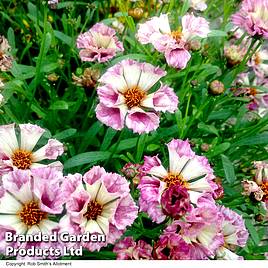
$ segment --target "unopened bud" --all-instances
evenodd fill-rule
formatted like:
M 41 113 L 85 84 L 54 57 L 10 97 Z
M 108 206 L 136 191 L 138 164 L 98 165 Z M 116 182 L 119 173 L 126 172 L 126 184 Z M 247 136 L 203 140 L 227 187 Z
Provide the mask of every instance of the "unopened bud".
M 225 89 L 224 86 L 225 85 L 221 82 L 217 80 L 212 81 L 210 84 L 210 88 L 209 86 L 210 92 L 214 95 L 219 95 L 223 93 Z

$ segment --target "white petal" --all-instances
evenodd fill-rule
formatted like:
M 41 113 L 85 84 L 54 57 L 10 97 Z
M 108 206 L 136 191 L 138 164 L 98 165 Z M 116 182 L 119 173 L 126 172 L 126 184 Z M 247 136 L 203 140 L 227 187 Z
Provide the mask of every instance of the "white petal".
M 226 243 L 234 245 L 235 245 L 239 244 L 237 242 L 237 236 L 234 232 L 233 234 L 227 236 L 226 235 L 224 239 Z
M 217 227 L 214 225 L 209 225 L 209 226 L 203 229 L 202 230 L 198 236 L 198 239 L 201 243 L 203 245 L 206 247 L 207 247 L 211 244 L 213 239 L 216 234 L 217 230 Z
M 22 185 L 19 191 L 17 191 L 13 194 L 15 195 L 17 200 L 20 201 L 25 204 L 26 203 L 27 203 L 33 200 L 32 189 L 31 190 L 31 185 L 30 183 L 26 183 Z
M 102 184 L 97 195 L 96 196 L 96 200 L 100 205 L 104 205 L 114 200 L 114 201 L 119 198 L 119 195 L 114 193 L 109 193 L 106 188 L 104 184 Z
M 216 253 L 217 257 L 217 259 L 230 260 L 240 260 L 241 257 L 228 249 L 222 246 L 222 247 L 219 248 Z
M 170 150 L 169 155 L 169 157 L 170 173 L 175 174 L 180 174 L 183 168 L 189 160 L 189 157 L 184 156 L 180 157 L 178 155 L 175 151 L 176 150 Z M 186 180 L 188 179 L 186 178 L 185 178 Z
M 47 219 L 43 220 L 42 220 L 39 225 L 39 227 L 42 233 L 50 234 L 52 229 L 56 228 L 58 225 L 58 223 Z
M 89 220 L 87 223 L 85 230 L 85 232 L 96 233 L 94 232 L 102 234 L 103 233 L 100 227 L 97 223 L 97 222 L 93 220 Z
M 22 204 L 17 200 L 12 195 L 7 192 L 6 191 L 4 195 L 0 200 L 0 213 L 9 214 L 15 214 L 19 212 L 22 208 Z
M 21 139 L 21 144 L 20 148 L 24 150 L 31 151 L 32 151 L 35 146 L 45 131 L 45 130 L 36 125 L 28 124 L 21 124 L 19 125 L 20 129 Z
M 141 70 L 140 65 L 136 64 L 131 64 L 133 65 L 127 64 L 124 67 L 123 65 L 124 75 L 125 79 L 129 89 L 137 86 L 138 83 L 140 78 L 141 72 Z
M 202 193 L 189 190 L 188 192 L 190 199 L 191 203 L 197 204 L 197 202 L 198 198 L 202 196 L 204 194 Z
M 98 216 L 96 221 L 97 221 L 98 224 L 102 230 L 105 235 L 107 235 L 109 232 L 109 220 L 107 218 L 100 216 Z
M 206 174 L 206 170 L 204 168 L 196 158 L 195 158 L 190 159 L 190 160 L 182 171 L 182 173 L 181 173 L 183 176 L 187 181 L 198 177 Z
M 46 153 L 45 151 L 47 147 L 48 146 L 44 146 L 42 147 L 36 151 L 34 153 L 33 151 L 32 158 L 33 162 L 39 162 L 45 159 L 47 159 Z
M 28 229 L 27 234 L 35 234 L 40 232 L 41 231 L 39 227 L 37 226 L 39 225 L 34 225 L 32 226 Z
M 0 129 L 0 150 L 8 156 L 12 156 L 12 152 L 13 152 L 19 148 L 17 138 L 15 132 L 15 124 L 11 124 L 9 125 L 1 126 Z
M 117 207 L 117 202 L 115 201 L 113 202 L 111 202 L 103 206 L 103 210 L 102 211 L 101 216 L 107 218 L 107 219 L 111 219 L 113 216 Z
M 147 91 L 154 85 L 155 85 L 158 80 L 163 76 L 161 75 L 156 74 L 151 71 L 142 71 L 141 75 L 140 76 L 139 83 L 138 85 L 142 90 Z
M 149 108 L 154 108 L 153 100 L 154 96 L 154 93 L 148 95 L 142 100 L 141 105 L 142 107 Z
M 211 187 L 206 179 L 206 177 L 204 177 L 196 181 L 190 183 L 189 185 L 189 189 L 194 191 L 201 192 L 207 191 L 211 190 Z
M 97 180 L 94 184 L 90 185 L 91 184 L 86 183 L 86 189 L 89 194 L 90 194 L 90 198 L 91 200 L 95 200 L 96 199 L 96 195 L 100 189 L 101 187 L 102 182 L 101 180 Z
M 156 166 L 152 167 L 148 173 L 149 174 L 153 175 L 159 178 L 164 178 L 168 176 L 168 173 L 165 168 L 161 165 L 160 166 Z
M 15 226 L 20 223 L 21 223 L 21 220 L 19 216 L 17 215 L 0 215 L 0 223 L 6 225 L 10 225 L 11 227 Z

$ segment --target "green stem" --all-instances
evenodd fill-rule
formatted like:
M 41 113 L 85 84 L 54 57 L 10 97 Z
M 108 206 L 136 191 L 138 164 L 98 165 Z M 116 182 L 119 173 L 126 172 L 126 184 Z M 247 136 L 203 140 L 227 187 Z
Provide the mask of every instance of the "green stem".
M 113 157 L 116 152 L 120 142 L 121 141 L 125 131 L 125 127 L 120 133 L 119 137 L 118 138 L 117 142 L 114 147 L 109 157 L 104 164 L 104 167 L 108 167 L 106 166 L 108 165 L 110 161 Z
M 183 121 L 182 132 L 181 130 L 180 136 L 182 140 L 184 136 L 184 130 L 188 116 L 188 114 L 190 103 L 191 98 L 192 94 L 190 91 L 188 98 L 186 109 L 185 114 Z

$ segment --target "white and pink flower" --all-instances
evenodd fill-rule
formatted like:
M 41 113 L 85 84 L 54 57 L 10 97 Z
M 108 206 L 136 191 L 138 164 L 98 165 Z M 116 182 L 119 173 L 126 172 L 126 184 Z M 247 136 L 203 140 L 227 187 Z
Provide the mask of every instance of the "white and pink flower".
M 169 65 L 175 68 L 181 69 L 185 68 L 187 64 L 191 57 L 189 50 L 189 42 L 196 38 L 206 38 L 209 32 L 209 24 L 204 18 L 200 17 L 196 17 L 191 14 L 187 14 L 182 17 L 182 30 L 178 30 L 172 31 L 170 27 L 168 16 L 167 14 L 161 14 L 160 17 L 153 17 L 148 21 L 140 25 L 137 34 L 137 38 L 140 43 L 145 44 L 152 44 L 156 50 L 165 55 L 166 60 Z
M 98 87 L 98 95 L 100 102 L 97 106 L 96 111 L 97 118 L 103 123 L 117 130 L 123 129 L 125 125 L 136 133 L 147 133 L 158 128 L 159 124 L 159 112 L 167 112 L 174 113 L 178 108 L 178 98 L 174 92 L 173 89 L 164 84 L 160 83 L 160 88 L 154 92 L 149 93 L 150 89 L 164 76 L 166 75 L 166 72 L 160 68 L 147 63 L 142 63 L 132 60 L 123 60 L 106 71 L 99 80 L 102 85 Z
M 203 11 L 207 9 L 207 7 L 206 0 L 191 0 L 189 1 L 190 7 L 191 7 L 195 10 L 199 11 Z
M 140 206 L 140 210 L 148 213 L 152 220 L 158 223 L 162 222 L 166 217 L 163 213 L 161 206 L 161 196 L 165 189 L 173 185 L 179 185 L 186 188 L 192 203 L 197 203 L 198 199 L 206 193 L 212 194 L 217 187 L 217 186 L 213 181 L 214 177 L 213 172 L 206 158 L 195 154 L 191 149 L 189 142 L 187 141 L 173 139 L 167 146 L 169 151 L 169 168 L 167 169 L 163 166 L 160 159 L 156 156 L 150 157 L 145 155 L 144 159 L 143 172 L 148 175 L 143 176 L 138 187 L 141 193 L 139 201 Z
M 79 55 L 82 61 L 86 61 L 93 62 L 91 61 L 105 62 L 111 59 L 115 56 L 117 52 L 121 52 L 124 51 L 123 45 L 116 36 L 116 32 L 113 28 L 109 27 L 102 23 L 97 23 L 91 28 L 86 32 L 79 35 L 77 39 L 77 48 L 80 49 Z
M 24 170 L 40 167 L 47 166 L 38 162 L 47 159 L 52 160 L 56 160 L 58 156 L 62 155 L 64 151 L 63 144 L 55 139 L 49 139 L 47 144 L 40 148 L 34 151 L 34 149 L 39 140 L 46 130 L 34 124 L 19 124 L 20 134 L 20 139 L 17 138 L 15 124 L 9 124 L 0 126 L 0 175 L 2 175 L 13 170 L 19 169 Z M 62 165 L 60 162 L 54 162 L 48 165 L 58 166 L 60 169 Z
M 91 251 L 98 250 L 109 243 L 114 244 L 120 237 L 126 229 L 126 227 L 131 225 L 137 216 L 138 210 L 130 194 L 129 185 L 125 178 L 115 173 L 108 173 L 102 168 L 98 166 L 95 166 L 82 177 L 80 174 L 71 175 L 67 176 L 62 187 L 64 195 L 66 196 L 66 203 L 67 215 L 62 221 L 61 226 L 61 230 L 66 230 L 71 233 L 80 234 L 85 232 L 102 234 L 106 236 L 106 241 L 97 243 L 91 242 L 87 243 L 83 243 L 83 246 Z
M 253 36 L 262 37 L 266 39 L 268 39 L 268 26 L 267 22 L 268 18 L 268 4 L 267 0 L 244 0 L 241 5 L 240 10 L 232 16 L 232 23 L 237 26 L 238 26 L 244 30 L 250 35 Z
M 223 245 L 217 249 L 216 256 L 217 254 L 217 259 L 232 260 L 239 260 L 244 258 L 240 256 L 239 256 L 233 252 L 233 250 L 236 246 L 243 247 L 245 246 L 249 235 L 247 229 L 245 228 L 245 224 L 243 219 L 241 215 L 238 214 L 230 209 L 223 206 L 222 205 L 219 209 L 220 212 L 223 217 L 222 227 L 222 231 L 224 238 L 224 245 Z
M 50 218 L 61 214 L 63 210 L 63 205 L 65 201 L 63 197 L 61 188 L 60 188 L 63 178 L 62 172 L 50 167 L 27 170 L 15 170 L 7 174 L 2 177 L 2 185 L 0 191 L 0 211 L 1 233 L 4 232 L 11 231 L 19 235 L 24 234 L 33 234 L 41 232 L 46 234 L 50 234 L 58 227 L 58 223 Z M 3 240 L 5 238 L 1 236 L 0 247 L 2 250 L 6 245 Z M 21 247 L 20 243 L 16 243 L 16 247 Z

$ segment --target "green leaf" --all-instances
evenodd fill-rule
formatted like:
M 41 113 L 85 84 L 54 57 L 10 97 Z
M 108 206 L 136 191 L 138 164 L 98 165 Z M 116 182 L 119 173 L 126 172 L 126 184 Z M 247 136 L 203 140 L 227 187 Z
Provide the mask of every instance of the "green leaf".
M 52 105 L 48 108 L 51 110 L 67 110 L 69 106 L 68 103 L 62 100 L 59 100 L 51 104 Z
M 77 130 L 73 128 L 69 128 L 71 129 L 67 129 L 61 132 L 56 134 L 55 136 L 54 134 L 54 138 L 60 140 L 64 140 L 70 137 L 71 137 L 76 134 Z
M 233 144 L 233 146 L 255 145 L 264 144 L 268 144 L 268 132 L 263 132 L 263 133 L 255 135 L 256 136 L 248 137 L 244 138 Z
M 69 169 L 75 167 L 80 166 L 84 164 L 92 164 L 98 161 L 102 161 L 106 160 L 110 157 L 111 153 L 106 151 L 95 151 L 91 152 L 87 152 L 76 155 L 73 157 L 67 160 L 64 164 L 65 169 Z M 116 157 L 116 155 L 112 156 L 115 157 Z
M 216 135 L 219 136 L 218 130 L 212 125 L 206 125 L 205 123 L 201 122 L 198 124 L 198 128 L 203 131 L 207 133 L 211 133 Z
M 223 167 L 225 175 L 226 180 L 231 184 L 235 183 L 236 177 L 233 165 L 227 156 L 226 156 L 222 154 L 221 157 Z
M 147 138 L 147 134 L 143 134 L 139 136 L 137 147 L 136 156 L 136 162 L 140 162 L 141 158 L 142 158 L 146 142 Z
M 213 157 L 218 155 L 224 152 L 228 149 L 229 149 L 229 148 L 231 144 L 229 142 L 225 142 L 216 146 L 211 149 L 208 155 L 209 157 Z
M 251 237 L 256 245 L 258 245 L 260 242 L 259 236 L 253 224 L 252 225 L 252 220 L 250 219 L 245 219 L 245 224 L 249 232 Z
M 223 31 L 219 30 L 212 30 L 208 35 L 208 37 L 226 37 L 227 35 L 227 33 Z
M 101 144 L 100 150 L 103 151 L 107 150 L 110 145 L 112 141 L 112 140 L 116 134 L 118 132 L 111 128 L 108 128 L 105 135 L 103 139 L 102 146 Z
M 73 41 L 71 37 L 59 31 L 55 30 L 54 31 L 55 36 L 59 39 L 64 43 L 71 47 L 73 46 Z

